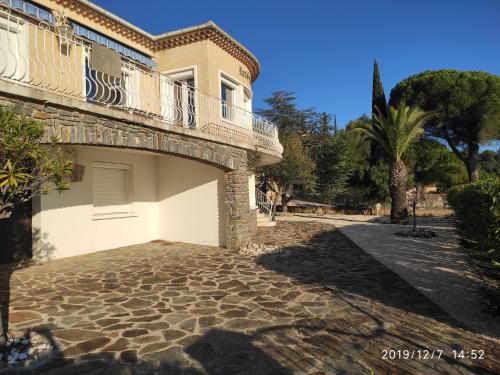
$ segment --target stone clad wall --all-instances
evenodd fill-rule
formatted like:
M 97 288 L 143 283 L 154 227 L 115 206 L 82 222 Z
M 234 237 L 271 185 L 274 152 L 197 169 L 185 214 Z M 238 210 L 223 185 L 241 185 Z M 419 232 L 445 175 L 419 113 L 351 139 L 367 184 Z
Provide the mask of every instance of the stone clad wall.
M 0 92 L 0 106 L 14 108 L 16 113 L 25 115 L 43 122 L 46 126 L 47 137 L 56 136 L 64 144 L 74 144 L 144 150 L 188 158 L 215 166 L 225 171 L 225 182 L 224 186 L 226 217 L 226 243 L 228 248 L 238 248 L 245 245 L 250 239 L 250 229 L 249 225 L 250 215 L 248 179 L 248 153 L 246 149 L 181 134 L 178 134 L 132 121 L 118 120 L 110 116 L 106 116 L 51 103 L 10 96 Z M 92 105 L 85 103 L 91 109 Z
M 235 166 L 234 170 L 225 174 L 225 196 L 226 218 L 226 237 L 227 247 L 232 248 L 239 248 L 246 245 L 250 240 L 251 235 L 250 230 L 250 213 L 248 181 L 248 165 L 245 151 L 245 156 L 240 159 Z

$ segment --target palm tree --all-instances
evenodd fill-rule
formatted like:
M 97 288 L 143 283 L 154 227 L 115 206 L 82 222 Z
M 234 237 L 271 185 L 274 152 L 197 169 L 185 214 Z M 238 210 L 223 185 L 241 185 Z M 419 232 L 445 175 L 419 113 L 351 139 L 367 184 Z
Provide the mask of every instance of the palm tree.
M 390 165 L 389 187 L 391 199 L 391 223 L 401 224 L 407 222 L 408 214 L 406 202 L 407 178 L 407 169 L 401 157 L 409 147 L 410 144 L 418 139 L 424 133 L 423 126 L 430 118 L 435 117 L 435 113 L 422 111 L 416 106 L 407 106 L 405 102 L 401 101 L 397 108 L 390 107 L 387 112 L 387 117 L 383 116 L 380 112 L 374 116 L 373 123 L 362 124 L 354 130 L 361 131 L 370 139 L 379 144 L 382 150 L 389 159 Z

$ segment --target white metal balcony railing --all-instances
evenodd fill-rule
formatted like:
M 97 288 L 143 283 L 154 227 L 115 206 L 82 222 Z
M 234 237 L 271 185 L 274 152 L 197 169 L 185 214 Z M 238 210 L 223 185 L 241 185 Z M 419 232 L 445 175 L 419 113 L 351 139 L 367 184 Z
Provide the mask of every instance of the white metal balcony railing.
M 122 56 L 121 77 L 114 77 L 92 69 L 89 62 L 93 47 L 87 40 L 64 29 L 42 21 L 36 23 L 32 20 L 22 18 L 4 6 L 0 6 L 0 79 L 36 87 L 51 92 L 85 101 L 119 109 L 156 119 L 164 123 L 190 128 L 214 136 L 222 141 L 228 140 L 281 153 L 282 147 L 278 139 L 278 132 L 274 124 L 236 106 L 230 106 L 219 98 L 212 96 L 182 82 L 176 81 L 133 60 Z
M 264 214 L 270 217 L 272 216 L 273 207 L 273 203 L 271 199 L 263 192 L 257 188 L 255 188 L 256 204 L 259 211 Z

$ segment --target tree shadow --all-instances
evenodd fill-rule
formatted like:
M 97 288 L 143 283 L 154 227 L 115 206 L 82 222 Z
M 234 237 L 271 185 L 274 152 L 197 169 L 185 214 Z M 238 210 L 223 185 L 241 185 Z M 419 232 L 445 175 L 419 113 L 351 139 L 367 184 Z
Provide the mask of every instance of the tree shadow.
M 307 242 L 282 247 L 286 255 L 281 256 L 271 255 L 261 255 L 256 262 L 266 268 L 305 283 L 317 284 L 332 290 L 339 290 L 349 294 L 357 294 L 406 311 L 429 317 L 451 324 L 458 325 L 458 323 L 448 315 L 438 306 L 428 299 L 406 281 L 370 255 L 365 252 L 337 229 L 333 229 L 315 233 Z
M 242 333 L 216 329 L 212 329 L 205 334 L 202 338 L 193 344 L 186 348 L 185 352 L 202 364 L 203 367 L 208 374 L 274 374 L 291 375 L 292 372 L 283 366 L 274 359 L 269 356 L 261 349 L 255 346 L 253 340 L 253 336 Z
M 372 371 L 378 374 L 389 373 L 451 373 L 448 371 L 461 369 L 460 373 L 494 374 L 495 370 L 485 368 L 483 363 L 467 363 L 453 358 L 446 352 L 439 361 L 419 361 L 416 367 L 411 361 L 393 362 L 381 359 L 378 350 L 371 345 L 381 339 L 392 340 L 392 344 L 426 350 L 426 344 L 410 337 L 402 337 L 384 330 L 383 323 L 377 318 L 350 301 L 348 297 L 344 300 L 355 309 L 376 323 L 374 327 L 368 330 L 360 325 L 350 325 L 343 321 L 329 322 L 319 319 L 303 319 L 292 324 L 267 326 L 250 333 L 233 332 L 215 328 L 211 329 L 192 344 L 176 351 L 160 351 L 147 360 L 138 359 L 135 350 L 124 350 L 118 355 L 112 352 L 89 353 L 76 358 L 66 357 L 48 327 L 32 330 L 45 337 L 51 343 L 52 349 L 43 359 L 28 366 L 14 369 L 0 369 L 0 374 L 21 374 L 25 373 L 46 375 L 89 374 L 131 375 L 139 374 L 234 375 L 238 374 L 253 375 L 290 375 L 295 373 L 314 374 L 366 374 Z
M 417 225 L 421 228 L 429 229 L 437 233 L 437 237 L 431 238 L 415 238 L 395 236 L 395 232 L 404 227 L 396 225 L 376 225 L 370 220 L 359 223 L 350 222 L 343 217 L 320 219 L 321 225 L 330 221 L 335 225 L 342 225 L 341 232 L 355 240 L 359 250 L 366 254 L 363 258 L 373 259 L 374 264 L 378 264 L 386 268 L 388 272 L 401 274 L 415 292 L 421 292 L 426 298 L 435 303 L 462 326 L 491 337 L 500 337 L 500 316 L 489 310 L 488 299 L 484 292 L 483 282 L 479 274 L 471 265 L 466 251 L 460 248 L 453 219 L 440 217 L 420 217 Z M 338 252 L 337 248 L 332 244 L 329 251 Z
M 49 259 L 53 256 L 55 249 L 46 239 L 39 229 L 32 230 L 31 216 L 31 202 L 28 202 L 26 205 L 15 210 L 11 214 L 8 218 L 0 219 L 0 236 L 2 244 L 2 248 L 0 252 L 0 318 L 1 322 L 0 331 L 0 343 L 4 341 L 9 335 L 9 310 L 11 289 L 10 285 L 12 274 L 16 271 L 31 265 L 39 261 L 44 261 Z
M 291 375 L 292 372 L 281 365 L 259 348 L 254 345 L 252 336 L 241 333 L 214 329 L 210 330 L 198 340 L 183 351 L 199 363 L 193 366 L 193 361 L 186 361 L 179 352 L 173 352 L 166 354 L 159 352 L 161 360 L 139 360 L 135 351 L 125 350 L 118 357 L 112 352 L 91 353 L 75 358 L 65 357 L 64 352 L 54 338 L 50 329 L 46 327 L 32 330 L 46 339 L 50 344 L 52 348 L 43 358 L 26 366 L 21 365 L 14 368 L 0 368 L 0 374 L 21 374 L 25 373 L 50 375 L 81 374 L 108 374 L 117 375 L 148 374 L 174 374 L 199 375 L 206 374 L 213 375 L 220 374 Z
M 162 361 L 155 363 L 138 360 L 136 354 L 126 350 L 127 354 L 121 359 L 117 359 L 114 352 L 89 353 L 76 358 L 70 357 L 66 357 L 63 351 L 53 336 L 50 328 L 44 328 L 36 328 L 30 331 L 25 332 L 25 335 L 34 332 L 44 337 L 51 344 L 51 351 L 45 353 L 39 360 L 26 363 L 21 363 L 14 367 L 0 369 L 0 375 L 40 374 L 47 375 L 69 375 L 99 374 L 122 375 L 149 374 L 176 374 L 203 375 L 200 371 L 183 365 L 174 360 L 170 361 Z

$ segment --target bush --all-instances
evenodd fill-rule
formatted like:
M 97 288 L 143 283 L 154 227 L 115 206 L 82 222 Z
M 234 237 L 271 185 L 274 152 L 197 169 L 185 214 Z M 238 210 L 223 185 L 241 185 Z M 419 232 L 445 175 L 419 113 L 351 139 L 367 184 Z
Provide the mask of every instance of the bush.
M 500 266 L 500 178 L 490 178 L 467 184 L 455 186 L 448 193 L 448 199 L 450 206 L 454 209 L 457 219 L 457 227 L 460 235 L 466 240 L 476 244 L 485 253 L 495 266 Z

